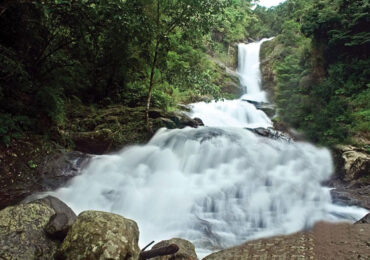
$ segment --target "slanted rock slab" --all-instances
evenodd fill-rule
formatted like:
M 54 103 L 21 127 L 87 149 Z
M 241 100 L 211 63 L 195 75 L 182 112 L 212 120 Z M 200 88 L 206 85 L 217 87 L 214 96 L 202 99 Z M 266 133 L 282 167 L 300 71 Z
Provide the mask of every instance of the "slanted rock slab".
M 154 249 L 167 246 L 171 244 L 176 244 L 179 248 L 178 252 L 174 255 L 162 256 L 154 258 L 152 259 L 155 260 L 196 260 L 198 259 L 196 254 L 194 245 L 190 242 L 186 240 L 179 238 L 173 238 L 169 240 L 164 240 L 156 244 L 151 248 Z
M 71 208 L 63 202 L 57 198 L 50 196 L 48 196 L 42 199 L 34 201 L 34 203 L 43 203 L 47 205 L 53 209 L 55 213 L 50 219 L 48 223 L 45 228 L 45 232 L 52 238 L 58 239 L 62 241 L 66 236 L 69 230 L 77 217 Z
M 77 218 L 67 235 L 67 236 L 58 250 L 57 259 L 72 259 L 70 260 L 88 259 L 92 260 L 99 259 L 117 259 L 134 260 L 138 259 L 140 251 L 138 244 L 139 232 L 137 224 L 134 221 L 115 214 L 97 211 L 83 211 Z

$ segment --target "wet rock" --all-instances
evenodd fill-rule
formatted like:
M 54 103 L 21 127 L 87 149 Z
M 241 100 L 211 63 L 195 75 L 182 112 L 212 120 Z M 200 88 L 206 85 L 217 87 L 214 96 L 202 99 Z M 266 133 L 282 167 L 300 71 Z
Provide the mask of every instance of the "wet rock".
M 182 112 L 173 112 L 168 114 L 169 119 L 170 119 L 176 124 L 177 128 L 191 127 L 196 128 L 199 126 L 204 125 L 201 119 L 197 118 L 198 119 L 193 119 L 189 117 L 189 116 Z
M 179 103 L 181 104 L 177 104 L 177 107 L 182 111 L 190 112 L 191 108 L 189 105 L 183 104 Z
M 80 174 L 83 167 L 87 165 L 91 157 L 90 155 L 79 152 L 71 152 L 59 151 L 49 156 L 45 157 L 44 162 L 40 166 L 38 172 L 41 177 L 40 183 L 43 191 L 48 190 L 53 190 L 65 184 L 69 180 L 74 177 Z
M 370 213 L 369 213 L 366 215 L 361 219 L 354 224 L 370 224 Z
M 259 102 L 251 100 L 243 99 L 243 101 L 247 102 L 254 105 L 257 109 L 262 110 L 265 114 L 271 118 L 276 115 L 276 109 L 275 105 L 269 103 L 263 102 Z
M 57 198 L 50 196 L 48 196 L 42 199 L 34 201 L 33 203 L 43 203 L 47 205 L 53 209 L 55 213 L 50 219 L 48 223 L 45 228 L 45 232 L 52 238 L 58 239 L 62 241 L 66 236 L 69 230 L 77 217 L 73 210 L 63 202 Z
M 358 179 L 362 177 L 369 176 L 370 172 L 370 155 L 362 150 L 350 145 L 337 145 L 334 150 L 337 167 L 337 171 L 341 173 L 343 181 L 350 182 L 354 180 Z
M 194 245 L 190 242 L 186 240 L 179 238 L 173 238 L 169 240 L 165 240 L 158 243 L 153 246 L 152 249 L 155 249 L 171 245 L 172 244 L 176 244 L 179 248 L 178 252 L 173 255 L 164 256 L 158 257 L 153 258 L 153 260 L 196 260 L 198 259 L 196 254 Z
M 292 140 L 292 138 L 286 134 L 282 132 L 274 130 L 273 128 L 264 128 L 261 127 L 257 128 L 245 128 L 248 130 L 258 135 L 269 138 L 289 142 L 293 141 Z
M 0 164 L 0 209 L 10 205 L 14 205 L 34 193 L 53 190 L 65 185 L 68 180 L 81 173 L 81 169 L 88 163 L 91 156 L 78 152 L 68 152 L 64 150 L 56 149 L 50 153 L 38 154 L 38 158 L 33 158 L 34 168 L 30 169 L 27 165 L 27 157 L 22 157 L 13 163 L 17 166 L 12 169 L 8 169 L 3 172 Z M 25 153 L 33 154 L 33 151 L 26 150 Z M 28 149 L 30 147 L 24 146 Z
M 197 122 L 198 126 L 204 126 L 204 123 L 203 122 L 200 118 L 196 117 L 192 119 L 196 122 Z
M 114 259 L 137 260 L 139 255 L 140 251 L 138 245 L 139 231 L 136 222 L 115 214 L 96 211 L 85 211 L 80 214 L 75 221 L 58 251 L 56 258 L 61 259 Z
M 344 183 L 339 180 L 332 180 L 329 185 L 335 187 L 335 189 L 330 190 L 333 202 L 340 205 L 359 206 L 370 210 L 370 185 L 361 182 L 356 184 L 350 185 Z
M 8 207 L 0 211 L 0 259 L 53 259 L 59 243 L 49 238 L 44 231 L 44 229 L 47 225 L 51 216 L 55 215 L 55 211 L 45 203 L 29 203 Z

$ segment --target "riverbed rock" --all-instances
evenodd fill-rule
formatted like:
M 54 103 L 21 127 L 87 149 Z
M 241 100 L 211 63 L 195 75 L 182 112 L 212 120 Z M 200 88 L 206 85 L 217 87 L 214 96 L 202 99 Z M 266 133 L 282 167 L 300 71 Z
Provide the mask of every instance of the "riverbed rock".
M 163 247 L 168 246 L 171 244 L 175 244 L 179 247 L 179 251 L 173 255 L 164 256 L 158 257 L 153 258 L 153 260 L 196 260 L 198 259 L 196 254 L 194 245 L 190 242 L 184 239 L 178 238 L 173 238 L 169 240 L 165 240 L 161 241 L 153 246 L 152 249 L 155 249 Z
M 71 208 L 63 202 L 57 198 L 50 196 L 32 202 L 35 203 L 42 203 L 47 205 L 53 209 L 55 213 L 50 219 L 48 223 L 44 229 L 47 234 L 52 238 L 59 239 L 61 242 L 65 238 L 69 230 L 77 217 Z
M 279 140 L 287 142 L 291 142 L 293 139 L 288 135 L 282 132 L 274 130 L 273 128 L 265 128 L 259 127 L 257 128 L 245 128 L 248 130 L 260 136 L 261 136 L 277 140 Z
M 24 203 L 14 206 L 8 207 L 0 211 L 0 259 L 53 259 L 55 253 L 60 242 L 52 240 L 48 237 L 44 230 L 48 223 L 50 218 L 56 213 L 47 203 L 41 202 L 37 202 L 35 203 Z
M 337 145 L 334 152 L 336 153 L 335 157 L 337 164 L 337 171 L 341 171 L 342 175 L 342 179 L 347 182 L 353 181 L 365 176 L 370 177 L 370 155 L 364 151 L 360 149 L 350 145 Z
M 85 211 L 80 214 L 75 221 L 58 251 L 57 259 L 69 259 L 73 260 L 84 259 L 116 259 L 137 260 L 140 252 L 138 245 L 139 231 L 136 222 L 115 214 L 97 211 Z
M 370 224 L 370 213 L 369 213 L 366 215 L 365 216 L 355 223 L 356 224 Z
M 370 225 L 366 224 L 353 225 L 345 223 L 335 224 L 321 222 L 316 224 L 312 229 L 285 236 L 277 236 L 270 238 L 260 239 L 247 242 L 241 245 L 223 250 L 212 254 L 202 259 L 205 260 L 217 260 L 236 259 L 240 260 L 259 259 L 364 259 L 368 259 L 369 255 Z
M 257 109 L 262 110 L 268 117 L 272 118 L 274 117 L 276 113 L 276 109 L 275 105 L 265 102 L 259 102 L 251 100 L 246 99 L 242 99 L 242 101 L 244 101 L 254 105 Z
M 38 168 L 38 172 L 41 180 L 40 179 L 39 183 L 42 187 L 42 191 L 52 190 L 56 189 L 66 184 L 67 181 L 76 176 L 80 174 L 82 169 L 87 165 L 91 158 L 90 155 L 75 151 L 69 152 L 62 150 L 60 150 L 50 155 L 46 156 L 41 164 Z

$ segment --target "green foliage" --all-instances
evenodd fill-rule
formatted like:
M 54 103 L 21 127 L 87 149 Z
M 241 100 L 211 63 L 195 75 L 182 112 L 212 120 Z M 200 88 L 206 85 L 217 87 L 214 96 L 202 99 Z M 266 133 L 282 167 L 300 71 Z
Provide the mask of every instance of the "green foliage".
M 369 18 L 368 14 L 370 6 L 366 0 L 351 1 L 341 0 L 318 0 L 311 2 L 307 2 L 299 0 L 289 0 L 274 10 L 283 21 L 279 22 L 279 36 L 274 40 L 275 44 L 282 44 L 283 50 L 274 68 L 278 82 L 276 99 L 281 119 L 292 126 L 305 131 L 309 138 L 314 141 L 325 144 L 333 144 L 350 141 L 351 136 L 360 135 L 369 138 L 370 127 L 369 120 L 369 103 L 370 97 L 368 80 L 370 76 L 369 62 L 370 37 L 368 30 Z M 290 5 L 292 12 L 286 12 Z
M 158 41 L 157 56 L 154 72 L 154 87 L 152 105 L 164 109 L 172 109 L 178 101 L 186 101 L 186 96 L 207 95 L 219 96 L 219 88 L 212 82 L 214 70 L 205 53 L 207 43 L 203 41 L 224 12 L 232 4 L 232 0 L 180 1 L 159 1 L 136 0 L 131 1 L 113 0 L 69 1 L 48 0 L 44 1 L 7 1 L 1 3 L 0 28 L 0 94 L 2 122 L 1 130 L 2 138 L 7 143 L 19 133 L 30 130 L 45 133 L 54 129 L 63 128 L 67 115 L 65 105 L 71 100 L 77 99 L 86 105 L 104 105 L 118 103 L 133 107 L 145 105 L 150 76 L 147 69 L 152 67 L 156 45 Z M 30 118 L 32 123 L 25 125 L 17 118 Z
M 28 117 L 22 116 L 13 116 L 10 114 L 4 114 L 0 113 L 0 143 L 7 145 L 10 145 L 12 139 L 21 138 L 23 129 L 27 129 L 30 127 L 31 123 L 30 119 Z

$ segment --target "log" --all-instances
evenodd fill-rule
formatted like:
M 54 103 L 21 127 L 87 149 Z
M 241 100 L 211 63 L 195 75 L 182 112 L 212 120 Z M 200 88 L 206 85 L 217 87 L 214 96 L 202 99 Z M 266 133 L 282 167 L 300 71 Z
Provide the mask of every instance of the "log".
M 140 260 L 144 260 L 152 258 L 159 256 L 162 256 L 174 254 L 179 250 L 179 247 L 175 244 L 171 244 L 168 246 L 162 247 L 141 252 L 139 258 Z

